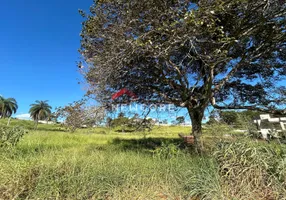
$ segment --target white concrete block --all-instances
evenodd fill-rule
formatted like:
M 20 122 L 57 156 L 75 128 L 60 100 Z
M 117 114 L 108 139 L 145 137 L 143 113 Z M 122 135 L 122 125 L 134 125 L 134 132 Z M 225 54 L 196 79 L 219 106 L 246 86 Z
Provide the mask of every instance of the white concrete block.
M 266 119 L 270 119 L 270 115 L 268 114 L 264 114 L 260 115 L 260 118 L 261 120 Z

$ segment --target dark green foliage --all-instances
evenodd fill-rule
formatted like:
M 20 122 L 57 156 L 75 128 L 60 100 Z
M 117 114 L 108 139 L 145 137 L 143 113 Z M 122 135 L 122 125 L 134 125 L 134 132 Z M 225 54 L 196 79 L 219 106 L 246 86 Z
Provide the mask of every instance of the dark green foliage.
M 185 123 L 185 117 L 184 116 L 180 116 L 176 118 L 177 124 L 181 124 Z
M 15 114 L 18 108 L 17 101 L 13 98 L 7 98 L 7 99 L 1 96 L 0 97 L 0 114 L 1 118 L 11 117 L 13 113 L 14 114 Z
M 35 128 L 37 128 L 39 119 L 40 120 L 46 120 L 50 117 L 51 113 L 51 111 L 52 107 L 46 102 L 48 101 L 41 101 L 37 100 L 35 103 L 30 105 L 30 109 L 29 112 L 31 117 L 35 122 Z
M 111 124 L 111 127 L 115 127 L 128 126 L 129 124 L 129 128 L 131 126 L 132 128 L 131 120 L 128 119 L 130 118 L 120 116 L 119 117 L 112 120 L 110 124 Z M 129 123 L 130 121 L 130 125 Z
M 4 126 L 0 126 L 0 147 L 15 146 L 24 135 L 25 134 L 25 130 L 22 128 L 17 126 L 12 128 Z
M 173 104 L 179 107 L 185 107 L 188 111 L 193 125 L 192 133 L 195 137 L 197 148 L 200 149 L 200 138 L 202 131 L 203 114 L 206 108 L 211 105 L 219 109 L 241 109 L 258 110 L 276 113 L 285 113 L 285 94 L 286 88 L 280 84 L 285 77 L 286 48 L 285 41 L 286 6 L 285 1 L 277 0 L 266 1 L 246 0 L 233 0 L 229 1 L 207 0 L 194 1 L 186 0 L 175 1 L 149 0 L 115 0 L 111 1 L 99 0 L 92 5 L 89 13 L 80 12 L 85 18 L 81 33 L 82 38 L 80 52 L 85 60 L 90 66 L 82 72 L 89 87 L 88 94 L 95 95 L 98 101 L 105 104 L 120 103 L 120 99 L 112 102 L 111 97 L 114 92 L 126 88 L 136 94 L 138 102 L 145 104 L 159 103 L 164 104 Z M 127 103 L 132 102 L 129 98 Z
M 119 113 L 118 117 L 114 119 L 108 118 L 106 124 L 108 127 L 119 128 L 124 132 L 125 130 L 129 129 L 129 131 L 136 131 L 134 130 L 141 131 L 145 131 L 146 128 L 148 131 L 152 130 L 153 127 L 155 123 L 151 118 L 145 119 L 147 118 L 141 118 L 136 114 L 131 118 L 125 117 L 124 113 L 120 112 L 122 113 Z
M 239 114 L 237 112 L 233 111 L 228 111 L 226 112 L 221 112 L 220 116 L 222 121 L 229 125 L 235 125 L 238 121 L 238 116 Z
M 238 112 L 240 111 L 223 111 L 215 110 L 210 114 L 210 118 L 207 124 L 214 125 L 212 124 L 222 123 L 226 124 L 235 128 L 253 128 L 254 124 L 253 120 L 259 118 L 259 115 L 264 113 L 257 111 L 253 111 L 249 110 L 245 111 Z
M 243 122 L 253 122 L 253 120 L 259 118 L 259 115 L 264 113 L 256 111 L 244 111 L 240 112 L 234 111 L 221 111 L 220 113 L 220 117 L 222 121 L 229 125 L 232 125 L 239 126 L 243 124 Z
M 118 115 L 118 118 L 122 118 L 125 117 L 125 113 L 124 112 L 120 112 Z
M 153 154 L 155 150 L 159 152 L 164 151 L 164 152 L 169 151 L 166 149 L 172 148 L 175 146 L 176 148 L 181 147 L 182 142 L 180 138 L 173 138 L 153 137 L 146 137 L 138 139 L 123 139 L 118 137 L 114 139 L 113 139 L 111 144 L 119 147 L 120 149 L 125 150 L 132 150 L 139 151 L 148 152 L 149 155 L 150 151 Z
M 166 143 L 162 143 L 162 145 L 154 150 L 153 152 L 155 157 L 157 157 L 163 159 L 169 159 L 175 157 L 176 157 L 182 153 L 178 146 L 172 143 L 168 144 Z

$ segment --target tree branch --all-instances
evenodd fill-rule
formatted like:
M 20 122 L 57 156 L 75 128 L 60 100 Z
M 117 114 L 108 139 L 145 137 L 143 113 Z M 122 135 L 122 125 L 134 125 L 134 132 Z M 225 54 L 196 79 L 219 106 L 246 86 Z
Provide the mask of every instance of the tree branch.
M 233 66 L 232 70 L 218 83 L 215 87 L 214 90 L 217 91 L 221 89 L 229 80 L 238 70 L 241 66 L 242 62 L 243 64 L 244 58 L 243 56 L 241 60 L 234 68 Z

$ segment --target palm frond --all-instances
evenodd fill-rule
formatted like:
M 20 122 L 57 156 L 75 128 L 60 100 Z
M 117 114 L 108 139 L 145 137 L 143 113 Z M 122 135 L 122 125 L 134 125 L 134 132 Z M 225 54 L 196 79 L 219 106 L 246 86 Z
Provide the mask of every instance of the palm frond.
M 51 112 L 52 107 L 47 103 L 49 101 L 40 101 L 38 100 L 34 102 L 36 103 L 30 105 L 31 107 L 29 111 L 31 118 L 35 120 L 35 121 L 39 120 L 43 120 L 47 119 Z

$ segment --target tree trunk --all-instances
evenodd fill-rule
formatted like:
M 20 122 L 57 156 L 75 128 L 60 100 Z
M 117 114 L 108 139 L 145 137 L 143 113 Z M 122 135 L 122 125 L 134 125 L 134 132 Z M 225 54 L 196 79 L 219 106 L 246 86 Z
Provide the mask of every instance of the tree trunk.
M 37 130 L 38 126 L 38 119 L 35 120 L 34 129 Z
M 192 135 L 194 136 L 195 148 L 197 152 L 198 153 L 200 154 L 203 150 L 203 145 L 201 140 L 202 130 L 202 121 L 204 114 L 204 109 L 199 109 L 191 110 L 193 109 L 188 109 L 189 114 L 192 124 Z
M 8 127 L 10 125 L 11 117 L 9 117 L 7 124 Z
M 4 120 L 5 116 L 5 107 L 3 106 L 1 113 L 2 111 L 1 115 L 1 119 L 2 117 Z

